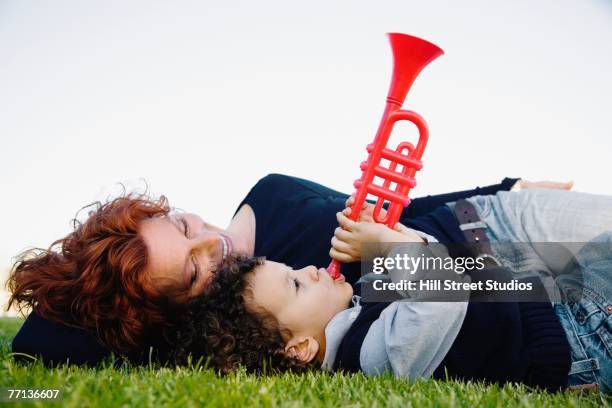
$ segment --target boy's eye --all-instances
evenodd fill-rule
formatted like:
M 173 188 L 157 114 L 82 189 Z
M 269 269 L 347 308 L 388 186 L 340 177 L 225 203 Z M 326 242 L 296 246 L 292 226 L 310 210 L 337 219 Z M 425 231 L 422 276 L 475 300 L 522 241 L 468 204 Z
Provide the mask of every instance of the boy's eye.
M 296 291 L 297 292 L 300 287 L 300 283 L 297 278 L 293 278 L 294 284 Z

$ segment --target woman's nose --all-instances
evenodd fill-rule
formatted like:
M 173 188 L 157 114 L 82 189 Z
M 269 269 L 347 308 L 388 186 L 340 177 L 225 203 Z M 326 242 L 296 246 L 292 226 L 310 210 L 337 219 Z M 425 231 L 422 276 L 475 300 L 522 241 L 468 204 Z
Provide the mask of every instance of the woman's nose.
M 213 248 L 217 245 L 219 245 L 219 238 L 220 240 L 219 233 L 205 230 L 200 233 L 195 237 L 194 241 L 195 241 L 194 245 L 198 248 Z

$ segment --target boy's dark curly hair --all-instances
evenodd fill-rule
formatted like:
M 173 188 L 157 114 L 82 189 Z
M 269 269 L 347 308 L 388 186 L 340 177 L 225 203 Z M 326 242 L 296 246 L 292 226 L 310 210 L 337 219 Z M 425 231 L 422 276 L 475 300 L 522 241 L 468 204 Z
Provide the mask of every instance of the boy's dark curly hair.
M 177 365 L 186 365 L 201 358 L 208 360 L 208 365 L 222 374 L 227 374 L 242 366 L 249 372 L 261 374 L 267 372 L 304 371 L 309 367 L 296 359 L 285 355 L 286 336 L 290 333 L 280 327 L 278 321 L 266 311 L 249 302 L 252 297 L 249 275 L 264 262 L 264 258 L 239 256 L 228 256 L 220 266 L 204 295 L 191 301 L 187 306 L 187 310 L 179 319 L 170 338 L 173 344 L 171 358 Z

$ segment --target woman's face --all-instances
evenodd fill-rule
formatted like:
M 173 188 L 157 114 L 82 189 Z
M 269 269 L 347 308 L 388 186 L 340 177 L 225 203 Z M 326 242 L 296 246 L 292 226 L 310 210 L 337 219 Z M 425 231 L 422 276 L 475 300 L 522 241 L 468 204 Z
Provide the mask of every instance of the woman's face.
M 232 252 L 232 243 L 230 238 L 225 234 L 223 229 L 207 224 L 197 214 L 179 213 L 172 213 L 165 216 L 153 218 L 143 221 L 139 231 L 144 240 L 148 250 L 148 261 L 147 271 L 155 285 L 160 289 L 168 288 L 186 291 L 192 297 L 203 293 L 216 268 L 225 257 Z

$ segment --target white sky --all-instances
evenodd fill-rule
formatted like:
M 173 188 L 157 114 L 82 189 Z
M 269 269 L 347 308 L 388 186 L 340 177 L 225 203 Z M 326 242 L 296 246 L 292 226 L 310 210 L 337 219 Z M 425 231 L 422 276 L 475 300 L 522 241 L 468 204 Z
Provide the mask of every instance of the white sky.
M 499 182 L 506 175 L 535 179 L 576 180 L 576 190 L 612 194 L 610 185 L 612 65 L 612 2 L 604 0 L 490 1 L 221 1 L 0 1 L 0 224 L 0 266 L 10 264 L 10 258 L 29 246 L 46 246 L 69 231 L 69 221 L 81 206 L 114 192 L 119 181 L 137 187 L 144 178 L 154 193 L 167 195 L 173 205 L 199 213 L 211 223 L 226 226 L 237 204 L 256 180 L 272 171 L 312 179 L 348 192 L 380 119 L 391 73 L 390 51 L 384 33 L 395 30 L 420 36 L 438 44 L 447 53 L 421 72 L 404 105 L 422 114 L 430 125 L 430 140 L 415 196 Z

